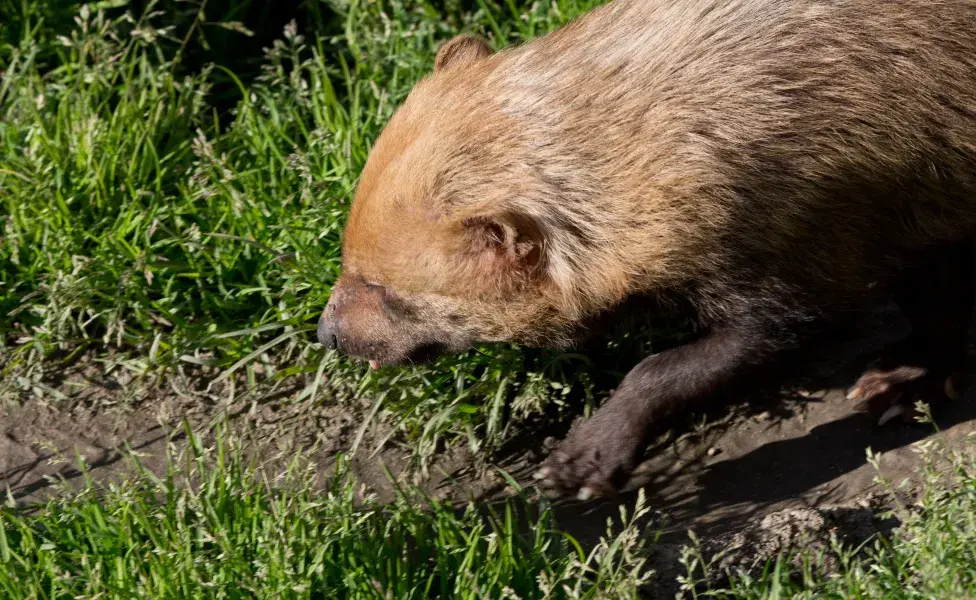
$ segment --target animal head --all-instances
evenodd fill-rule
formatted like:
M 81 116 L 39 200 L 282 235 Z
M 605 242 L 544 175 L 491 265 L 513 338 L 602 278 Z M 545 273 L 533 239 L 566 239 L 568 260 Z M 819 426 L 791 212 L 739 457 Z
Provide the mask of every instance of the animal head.
M 457 353 L 479 343 L 508 341 L 531 345 L 566 346 L 588 308 L 580 286 L 579 244 L 600 245 L 585 234 L 599 216 L 568 213 L 573 193 L 586 193 L 578 176 L 555 172 L 563 167 L 544 162 L 546 138 L 526 129 L 519 117 L 494 92 L 495 72 L 504 53 L 495 54 L 481 38 L 460 35 L 443 46 L 436 56 L 434 73 L 417 84 L 378 137 L 363 170 L 343 234 L 342 271 L 319 323 L 318 337 L 323 345 L 369 361 L 374 366 L 423 362 L 443 353 Z M 606 292 L 606 281 L 621 277 L 606 260 L 603 269 L 588 276 Z

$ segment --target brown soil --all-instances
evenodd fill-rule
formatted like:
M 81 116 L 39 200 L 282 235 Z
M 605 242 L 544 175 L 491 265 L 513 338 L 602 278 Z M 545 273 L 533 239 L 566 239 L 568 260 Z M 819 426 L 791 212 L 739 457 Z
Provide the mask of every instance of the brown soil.
M 867 322 L 859 337 L 823 350 L 824 361 L 810 365 L 806 379 L 819 382 L 800 390 L 759 393 L 711 418 L 706 426 L 688 429 L 675 441 L 662 442 L 641 467 L 635 483 L 643 486 L 649 503 L 666 521 L 653 563 L 665 580 L 676 574 L 678 549 L 688 540 L 686 532 L 690 527 L 712 547 L 730 550 L 726 565 L 770 556 L 799 539 L 825 544 L 831 530 L 856 542 L 887 525 L 873 517 L 885 503 L 865 454 L 868 446 L 881 456 L 883 475 L 896 482 L 913 476 L 918 463 L 910 444 L 931 435 L 931 427 L 891 425 L 878 429 L 867 417 L 854 413 L 842 390 L 853 381 L 873 349 L 905 333 L 905 324 L 889 308 Z M 35 503 L 53 490 L 52 480 L 80 484 L 74 452 L 86 459 L 92 478 L 107 480 L 126 474 L 125 445 L 138 452 L 143 466 L 160 473 L 165 467 L 164 452 L 168 443 L 180 444 L 179 423 L 184 417 L 197 429 L 225 416 L 234 429 L 254 440 L 252 445 L 261 460 L 277 465 L 297 449 L 309 449 L 325 477 L 337 451 L 349 450 L 369 412 L 369 399 L 342 405 L 289 403 L 296 390 L 283 389 L 258 401 L 247 395 L 230 405 L 204 391 L 199 380 L 183 379 L 137 393 L 131 379 L 105 372 L 97 363 L 80 363 L 51 387 L 72 391 L 72 402 L 54 400 L 51 389 L 25 386 L 0 414 L 0 481 L 19 504 Z M 437 457 L 423 486 L 436 496 L 488 500 L 505 494 L 505 483 L 460 446 Z M 352 466 L 354 473 L 384 498 L 392 493 L 383 468 L 405 477 L 410 452 L 390 442 L 372 457 L 369 453 L 388 430 L 382 422 L 367 429 Z M 607 518 L 619 518 L 619 505 L 633 506 L 636 490 L 600 503 L 564 502 L 555 507 L 557 522 L 586 546 L 606 532 Z M 970 394 L 937 416 L 943 437 L 958 442 L 976 428 L 976 404 Z M 540 456 L 537 447 L 511 452 L 499 465 L 528 487 Z M 660 519 L 647 532 L 656 533 Z

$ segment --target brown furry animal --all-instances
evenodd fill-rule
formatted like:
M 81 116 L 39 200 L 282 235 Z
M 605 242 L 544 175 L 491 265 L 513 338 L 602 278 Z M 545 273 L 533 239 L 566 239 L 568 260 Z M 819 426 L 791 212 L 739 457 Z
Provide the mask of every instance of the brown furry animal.
M 625 483 L 653 432 L 678 412 L 699 407 L 716 392 L 750 380 L 757 368 L 773 366 L 893 292 L 915 330 L 857 383 L 850 394 L 887 419 L 918 394 L 937 400 L 963 383 L 966 334 L 973 298 L 972 234 L 976 233 L 976 1 L 962 0 L 615 0 L 538 40 L 496 53 L 478 38 L 458 36 L 439 51 L 434 74 L 418 83 L 377 141 L 365 167 L 344 235 L 343 273 L 319 324 L 320 342 L 377 365 L 415 362 L 487 341 L 562 346 L 572 344 L 594 317 L 612 311 L 627 299 L 681 299 L 691 304 L 705 328 L 699 340 L 647 357 L 627 375 L 606 405 L 565 440 L 538 474 L 548 488 L 585 497 L 617 490 Z

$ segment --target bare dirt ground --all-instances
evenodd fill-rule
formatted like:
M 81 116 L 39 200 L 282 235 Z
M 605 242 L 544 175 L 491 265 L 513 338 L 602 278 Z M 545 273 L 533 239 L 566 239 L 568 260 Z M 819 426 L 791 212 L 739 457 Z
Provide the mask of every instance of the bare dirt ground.
M 866 447 L 880 454 L 883 475 L 896 482 L 912 477 L 919 462 L 910 445 L 933 434 L 928 426 L 891 425 L 878 429 L 867 417 L 854 413 L 844 394 L 874 350 L 907 332 L 905 323 L 889 307 L 867 321 L 858 336 L 822 350 L 823 360 L 811 365 L 800 389 L 759 392 L 709 418 L 706 425 L 675 432 L 678 436 L 654 449 L 640 469 L 634 485 L 643 487 L 651 507 L 666 519 L 655 565 L 664 577 L 673 574 L 678 547 L 686 542 L 689 527 L 713 546 L 732 551 L 730 561 L 774 555 L 784 546 L 797 541 L 825 544 L 831 530 L 856 542 L 886 525 L 873 517 L 886 502 L 874 480 L 876 473 L 866 459 Z M 282 389 L 270 398 L 243 397 L 230 406 L 194 389 L 193 381 L 177 382 L 131 401 L 128 384 L 91 363 L 65 375 L 58 387 L 73 390 L 73 402 L 44 401 L 28 391 L 0 412 L 0 481 L 19 504 L 35 503 L 53 490 L 52 481 L 78 482 L 80 474 L 75 465 L 75 451 L 86 460 L 93 478 L 106 481 L 125 472 L 125 445 L 137 452 L 148 469 L 162 472 L 167 443 L 180 443 L 179 422 L 184 418 L 200 428 L 224 416 L 254 443 L 259 458 L 273 464 L 301 448 L 309 449 L 326 476 L 336 452 L 349 450 L 369 411 L 370 399 L 339 406 L 289 403 L 293 391 Z M 438 456 L 423 486 L 436 496 L 487 501 L 505 493 L 505 483 L 460 447 Z M 392 493 L 382 467 L 404 474 L 410 453 L 392 442 L 371 457 L 374 444 L 385 436 L 383 423 L 366 430 L 359 452 L 352 460 L 353 472 L 383 498 Z M 633 506 L 636 490 L 597 504 L 569 502 L 555 506 L 557 522 L 587 546 L 605 532 L 608 518 L 617 518 L 619 505 Z M 976 428 L 976 405 L 972 392 L 937 415 L 942 437 L 959 443 Z M 497 462 L 526 486 L 543 454 L 523 443 Z M 661 520 L 647 529 L 656 532 Z

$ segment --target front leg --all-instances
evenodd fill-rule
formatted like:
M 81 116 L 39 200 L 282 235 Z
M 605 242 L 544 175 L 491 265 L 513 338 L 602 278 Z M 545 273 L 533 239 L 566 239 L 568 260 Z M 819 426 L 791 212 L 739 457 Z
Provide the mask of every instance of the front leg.
M 759 366 L 767 363 L 796 346 L 796 339 L 770 332 L 784 331 L 780 329 L 742 325 L 715 329 L 696 341 L 647 357 L 627 374 L 611 398 L 586 422 L 570 433 L 535 475 L 542 486 L 559 495 L 576 494 L 579 500 L 615 493 L 625 485 L 638 464 L 654 432 L 663 430 L 677 413 L 700 408 L 720 390 L 744 381 Z

